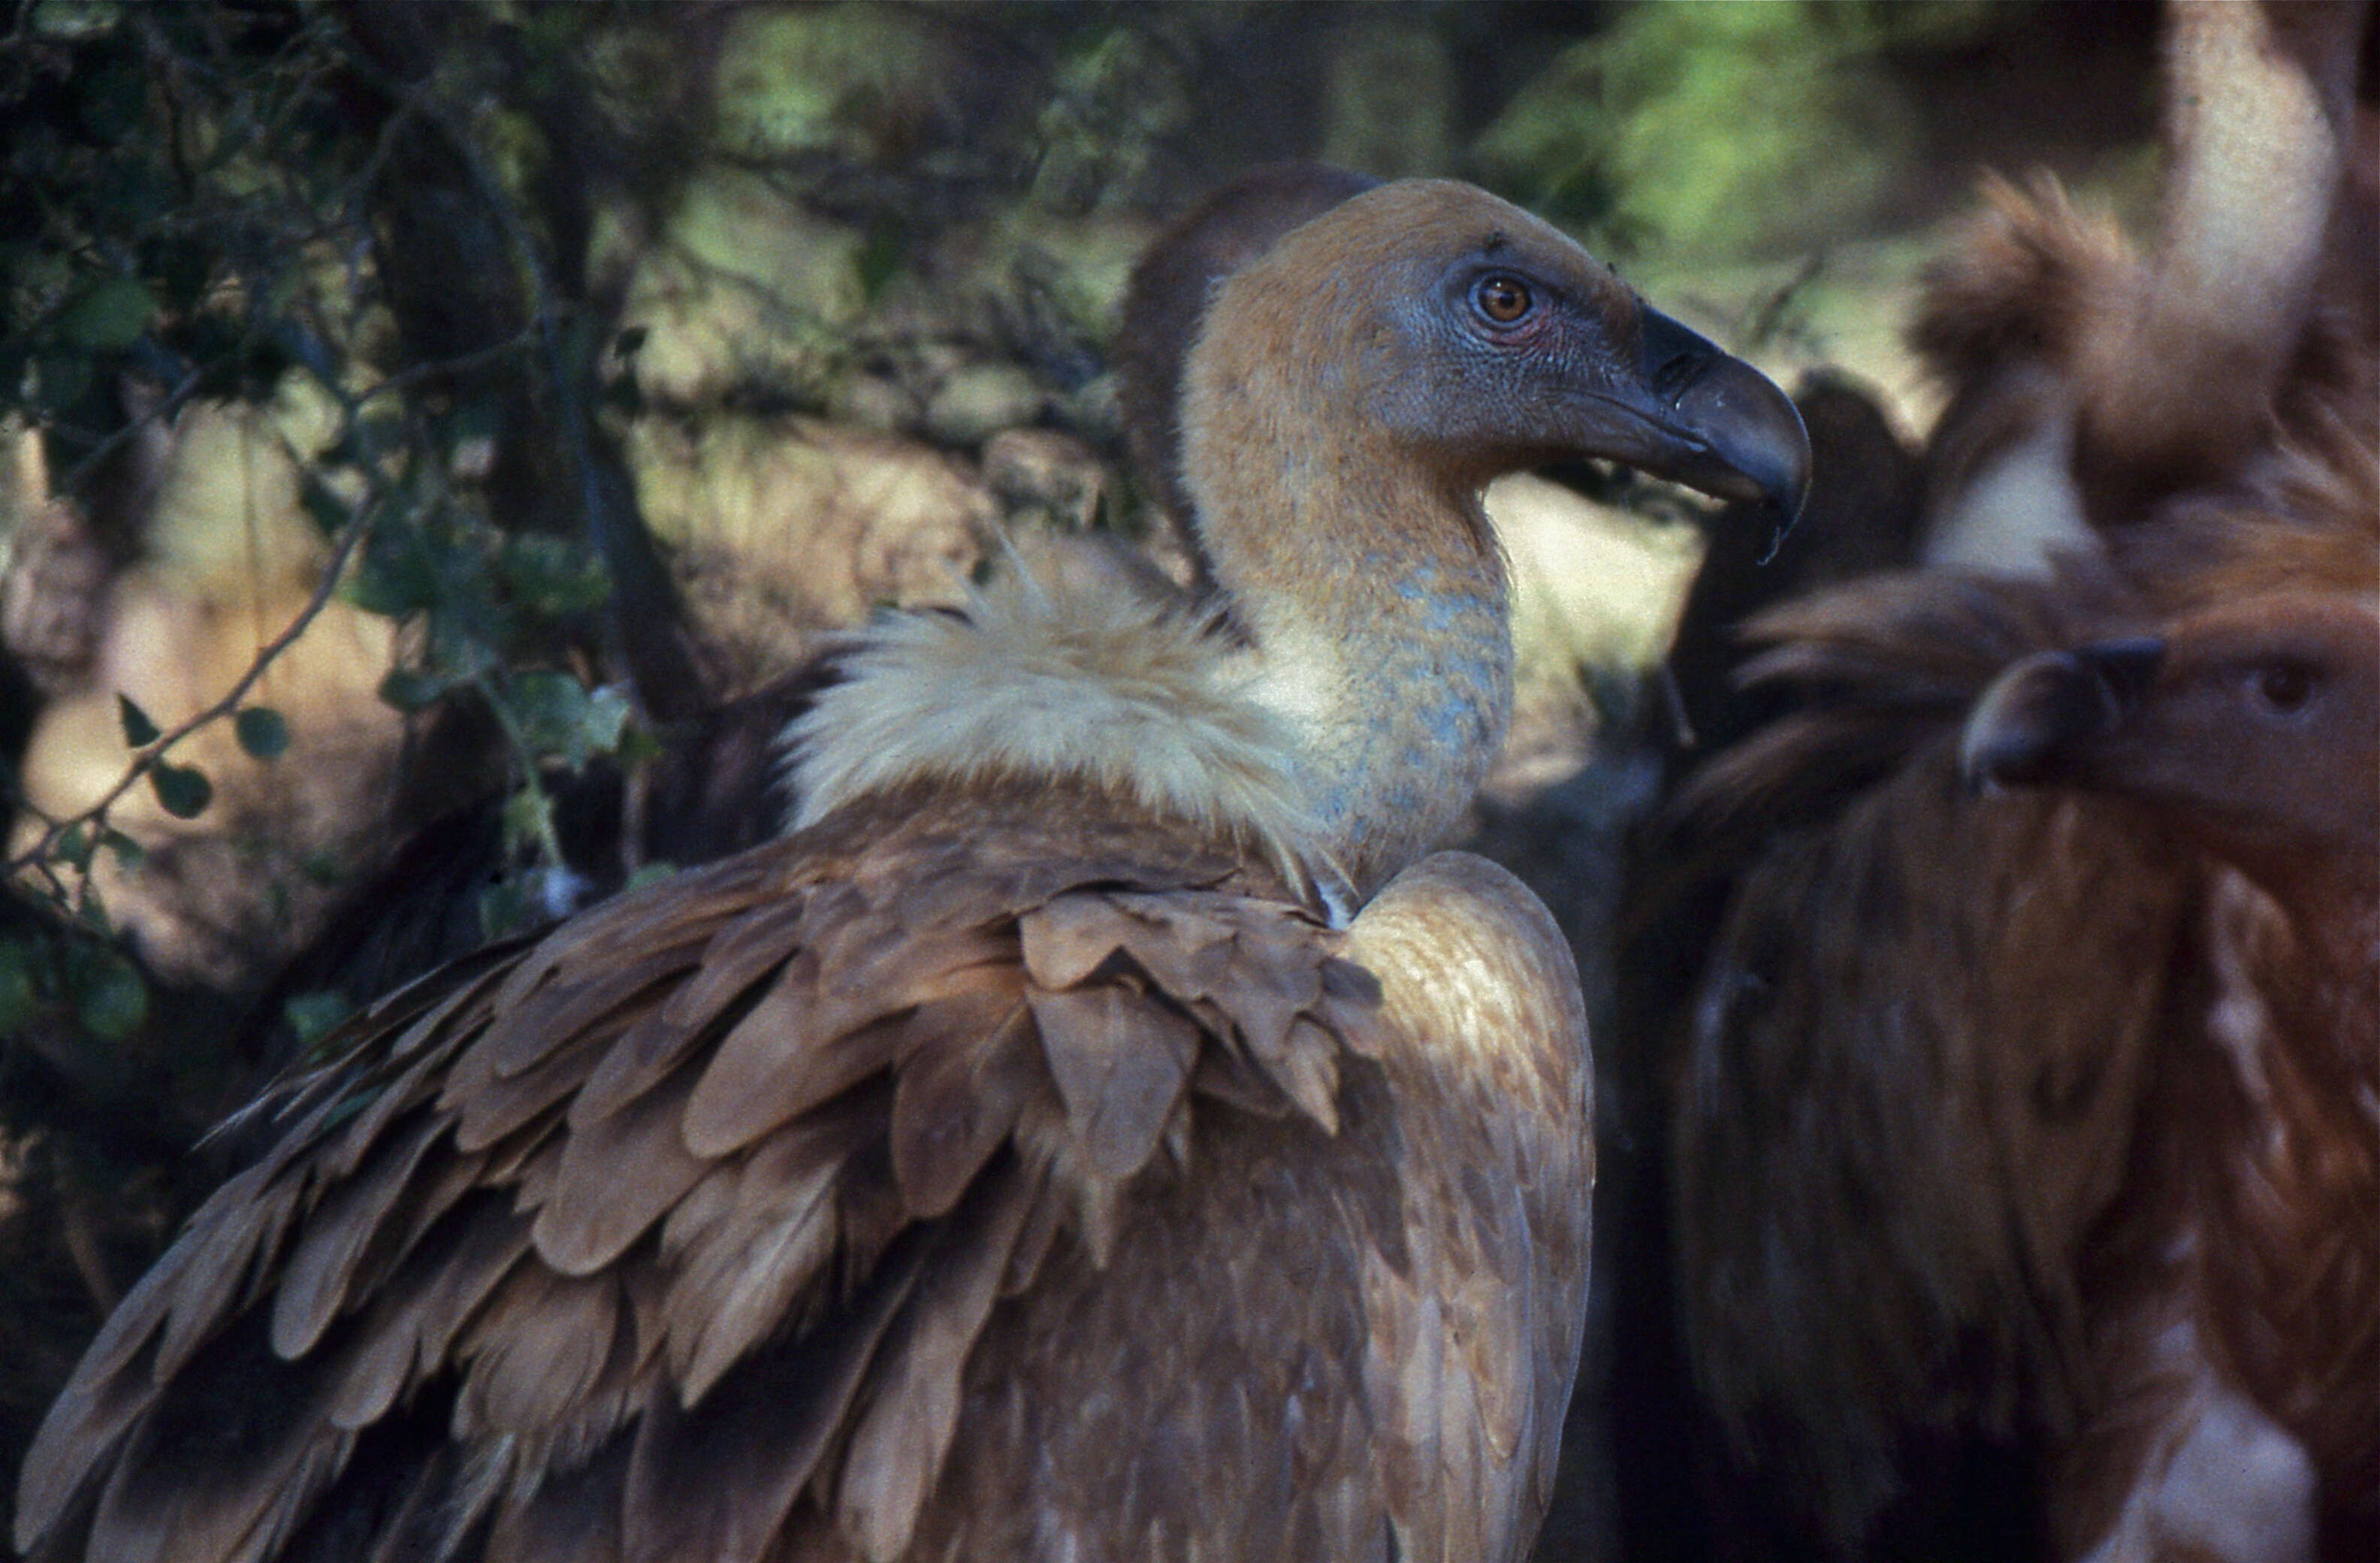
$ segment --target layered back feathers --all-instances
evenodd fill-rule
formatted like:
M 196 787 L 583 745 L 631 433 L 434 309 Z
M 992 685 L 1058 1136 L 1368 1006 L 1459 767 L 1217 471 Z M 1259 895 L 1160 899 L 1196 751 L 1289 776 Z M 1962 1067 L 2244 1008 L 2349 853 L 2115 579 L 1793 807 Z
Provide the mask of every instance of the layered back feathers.
M 1053 1250 L 1087 1282 L 1110 1252 L 1127 1180 L 1190 1156 L 1195 1100 L 1227 1100 L 1256 1123 L 1340 1128 L 1339 1085 L 1377 988 L 1289 908 L 1207 893 L 1233 880 L 1229 858 L 1151 852 L 1148 822 L 1087 815 L 1056 794 L 996 809 L 918 803 L 897 827 L 855 815 L 797 851 L 769 847 L 588 914 L 531 948 L 499 953 L 384 1001 L 363 1024 L 394 1039 L 382 1056 L 302 1081 L 268 1108 L 288 1129 L 272 1154 L 225 1186 L 114 1317 L 58 1404 L 22 1482 L 19 1543 L 117 1559 L 463 1556 L 756 1559 L 808 1492 L 861 1557 L 899 1556 L 920 1521 L 958 1417 L 960 1377 L 995 1300 L 1035 1285 Z M 1226 1053 L 1202 1063 L 1209 1026 L 1221 1026 Z

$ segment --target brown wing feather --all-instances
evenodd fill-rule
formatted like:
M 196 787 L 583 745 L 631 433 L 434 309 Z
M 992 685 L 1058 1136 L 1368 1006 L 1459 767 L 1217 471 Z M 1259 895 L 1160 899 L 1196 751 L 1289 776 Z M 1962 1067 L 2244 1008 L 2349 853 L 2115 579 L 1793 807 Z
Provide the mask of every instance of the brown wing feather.
M 965 1362 L 994 1301 L 1028 1211 L 1040 1194 L 1040 1178 L 1014 1169 L 1005 1177 L 986 1180 L 958 1224 L 969 1236 L 964 1251 L 921 1276 L 917 1293 L 871 1376 L 865 1405 L 851 1431 L 838 1485 L 837 1516 L 842 1530 L 868 1558 L 895 1558 L 907 1550 L 923 1505 L 957 1429 Z
M 1354 1142 L 1333 1150 L 1341 1119 L 1383 1057 L 1376 983 L 1335 954 L 1340 939 L 1289 905 L 1228 887 L 1235 870 L 1204 849 L 1174 849 L 1143 820 L 1100 817 L 1084 800 L 899 800 L 600 909 L 539 943 L 408 992 L 358 1026 L 348 1060 L 284 1093 L 285 1139 L 195 1216 L 177 1248 L 126 1301 L 55 1409 L 28 1460 L 18 1540 L 35 1555 L 214 1559 L 358 1557 L 409 1536 L 427 1557 L 754 1559 L 808 1535 L 822 1556 L 887 1556 L 987 1534 L 941 1468 L 986 1396 L 1031 1382 L 986 1337 L 1019 1339 L 1033 1308 L 1141 1295 L 1127 1337 L 1148 1331 L 1151 1306 L 1130 1277 L 1146 1271 L 1155 1239 L 1135 1229 L 1123 1250 L 1116 1214 L 1183 1197 L 1183 1165 L 1253 1132 L 1305 1191 L 1266 1217 L 1302 1220 L 1310 1208 L 1411 1271 L 1392 1173 Z M 1372 1480 L 1367 1410 L 1353 1386 L 1318 1402 L 1296 1471 L 1331 1467 L 1301 1511 L 1303 1477 L 1269 1491 L 1318 1537 L 1359 1533 Z M 1535 1237 L 1514 1232 L 1520 1164 L 1487 1202 L 1440 1162 L 1416 1190 L 1468 1203 L 1454 1238 L 1429 1241 L 1495 1278 Z M 1195 1435 L 1246 1452 L 1277 1438 L 1296 1335 L 1266 1329 L 1224 1429 Z M 1528 1357 L 1531 1344 L 1437 1274 L 1432 1305 L 1485 1322 L 1460 1368 L 1484 1384 Z M 1470 1491 L 1510 1466 L 1512 1429 L 1524 1419 L 1500 1379 L 1476 1395 Z M 1354 1362 L 1359 1288 L 1290 1299 L 1314 1348 Z M 1145 1539 L 1199 1512 L 1196 1496 L 1144 1494 Z M 1468 1152 L 1435 1120 L 1413 1131 L 1435 1159 Z M 1004 1444 L 994 1417 L 968 1483 Z M 1232 1229 L 1202 1215 L 1210 1245 Z M 1365 1109 L 1376 1128 L 1408 1109 Z

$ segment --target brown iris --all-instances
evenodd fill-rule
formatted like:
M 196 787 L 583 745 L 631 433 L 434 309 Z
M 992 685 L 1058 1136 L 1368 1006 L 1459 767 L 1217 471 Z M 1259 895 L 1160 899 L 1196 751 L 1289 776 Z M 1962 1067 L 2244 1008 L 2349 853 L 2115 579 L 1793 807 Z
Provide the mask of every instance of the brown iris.
M 2265 705 L 2277 713 L 2286 714 L 2294 713 L 2305 705 L 2313 693 L 2314 676 L 2312 670 L 2301 664 L 2284 662 L 2271 665 L 2260 669 L 2256 677 L 2256 691 Z
M 1535 301 L 1527 284 L 1508 275 L 1493 274 L 1482 278 L 1475 287 L 1473 297 L 1475 307 L 1490 322 L 1500 324 L 1511 324 L 1527 313 Z

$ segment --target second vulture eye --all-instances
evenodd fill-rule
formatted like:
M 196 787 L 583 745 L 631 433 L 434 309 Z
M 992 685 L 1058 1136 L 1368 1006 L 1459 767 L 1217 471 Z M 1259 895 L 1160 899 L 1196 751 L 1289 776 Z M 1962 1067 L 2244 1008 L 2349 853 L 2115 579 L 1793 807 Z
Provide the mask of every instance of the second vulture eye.
M 1486 320 L 1499 325 L 1511 325 L 1529 312 L 1535 302 L 1533 292 L 1525 282 L 1508 274 L 1491 273 L 1480 278 L 1472 288 L 1472 300 L 1475 307 Z
M 2290 662 L 2278 662 L 2257 670 L 2254 686 L 2258 698 L 2270 710 L 2282 714 L 2290 714 L 2304 707 L 2313 696 L 2316 680 L 2312 669 L 2301 664 Z

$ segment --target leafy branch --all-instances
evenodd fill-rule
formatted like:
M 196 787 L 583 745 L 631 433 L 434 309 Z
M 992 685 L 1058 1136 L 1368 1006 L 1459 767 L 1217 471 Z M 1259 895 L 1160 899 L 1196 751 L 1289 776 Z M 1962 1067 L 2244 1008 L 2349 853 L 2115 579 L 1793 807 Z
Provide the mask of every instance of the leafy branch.
M 332 554 L 308 600 L 287 624 L 260 648 L 251 663 L 222 697 L 166 730 L 151 730 L 118 780 L 86 809 L 62 819 L 44 819 L 44 829 L 33 845 L 7 860 L 5 870 L 11 878 L 29 871 L 41 872 L 57 897 L 66 891 L 53 866 L 57 859 L 88 858 L 84 844 L 67 840 L 71 833 L 81 831 L 102 838 L 109 835 L 107 817 L 113 807 L 145 778 L 161 778 L 160 800 L 169 812 L 187 819 L 202 812 L 209 798 L 200 773 L 168 765 L 165 756 L 180 742 L 212 724 L 241 713 L 248 697 L 274 662 L 303 635 L 334 595 L 353 557 L 370 535 L 382 495 L 376 492 L 356 509 L 334 543 Z M 269 724 L 251 724 L 241 743 L 251 752 L 273 746 Z M 128 737 L 148 723 L 147 716 L 125 700 Z M 198 777 L 199 787 L 165 778 Z

